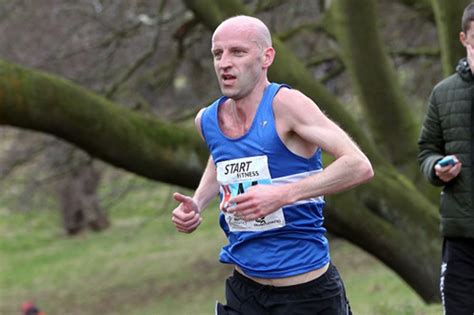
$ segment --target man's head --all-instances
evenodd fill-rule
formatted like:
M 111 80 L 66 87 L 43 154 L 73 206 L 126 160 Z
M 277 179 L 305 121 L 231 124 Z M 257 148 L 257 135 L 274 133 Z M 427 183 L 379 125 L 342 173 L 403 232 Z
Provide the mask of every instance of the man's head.
M 264 23 L 260 20 L 256 18 L 248 16 L 237 16 L 228 19 L 221 23 L 216 29 L 212 37 L 212 45 L 211 49 L 214 60 L 214 66 L 222 93 L 229 97 L 237 99 L 245 96 L 252 92 L 253 88 L 267 82 L 267 71 L 273 61 L 275 53 L 272 44 L 270 32 Z
M 470 3 L 464 10 L 462 18 L 462 30 L 460 34 L 460 40 L 461 42 L 464 46 L 469 45 L 473 47 L 474 47 L 474 27 L 471 25 L 474 21 L 474 3 Z
M 214 41 L 214 38 L 218 32 L 228 27 L 233 28 L 237 31 L 241 31 L 246 33 L 249 35 L 249 39 L 253 41 L 262 49 L 272 46 L 272 41 L 270 32 L 266 25 L 259 19 L 254 17 L 248 16 L 240 15 L 229 18 L 225 20 L 218 26 L 214 32 L 212 40 Z

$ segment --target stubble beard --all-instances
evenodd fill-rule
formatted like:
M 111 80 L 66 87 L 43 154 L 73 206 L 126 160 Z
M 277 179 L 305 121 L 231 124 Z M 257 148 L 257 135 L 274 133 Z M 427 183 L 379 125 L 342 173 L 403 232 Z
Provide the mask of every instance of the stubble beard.
M 226 87 L 222 82 L 220 85 L 221 94 L 225 96 L 232 99 L 238 99 L 239 97 L 239 91 L 236 87 L 235 85 L 231 87 Z

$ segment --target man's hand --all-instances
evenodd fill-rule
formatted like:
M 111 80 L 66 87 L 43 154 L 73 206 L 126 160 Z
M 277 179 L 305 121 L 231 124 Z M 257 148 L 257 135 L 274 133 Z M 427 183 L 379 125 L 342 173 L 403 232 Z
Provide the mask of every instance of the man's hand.
M 172 221 L 179 232 L 190 233 L 194 231 L 200 224 L 202 220 L 198 207 L 194 200 L 191 197 L 183 195 L 179 193 L 174 193 L 173 196 L 176 201 L 180 202 L 180 205 L 172 211 Z
M 462 164 L 455 156 L 455 164 L 453 165 L 441 166 L 437 164 L 434 166 L 435 174 L 444 182 L 449 182 L 459 174 L 461 170 Z
M 249 188 L 248 192 L 235 196 L 229 200 L 230 207 L 225 210 L 246 221 L 254 220 L 265 216 L 277 210 L 285 205 L 284 199 L 287 195 L 282 187 L 284 186 L 261 185 L 257 185 Z

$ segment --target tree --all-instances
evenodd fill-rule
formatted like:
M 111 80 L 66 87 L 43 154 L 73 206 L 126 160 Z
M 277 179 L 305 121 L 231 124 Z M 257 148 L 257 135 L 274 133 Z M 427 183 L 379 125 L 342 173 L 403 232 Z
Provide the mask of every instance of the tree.
M 325 13 L 325 26 L 337 42 L 342 52 L 341 57 L 349 75 L 368 123 L 363 129 L 343 104 L 326 86 L 316 79 L 313 74 L 276 34 L 273 38 L 277 58 L 269 73 L 272 81 L 286 82 L 314 99 L 323 110 L 352 136 L 372 161 L 376 175 L 370 183 L 336 196 L 328 196 L 325 212 L 328 229 L 374 255 L 397 273 L 427 302 L 439 301 L 437 286 L 440 251 L 439 225 L 436 202 L 436 191 L 420 178 L 416 163 L 416 140 L 420 124 L 412 115 L 395 70 L 381 39 L 378 29 L 375 0 L 336 0 Z M 191 188 L 196 187 L 208 155 L 196 133 L 185 127 L 154 118 L 149 115 L 118 106 L 110 101 L 70 82 L 55 76 L 2 61 L 0 65 L 0 123 L 53 134 L 80 147 L 90 154 L 107 162 L 152 179 Z M 253 14 L 247 7 L 237 0 L 185 0 L 186 7 L 194 13 L 193 22 L 186 26 L 203 25 L 210 31 L 225 17 L 241 14 Z M 441 30 L 461 18 L 455 13 L 469 1 L 459 1 L 444 8 L 440 15 L 441 1 L 433 1 L 435 21 Z M 450 36 L 440 36 L 443 59 L 449 52 L 451 61 L 442 63 L 445 69 L 462 54 L 462 50 L 449 49 Z M 403 1 L 412 6 L 413 1 Z

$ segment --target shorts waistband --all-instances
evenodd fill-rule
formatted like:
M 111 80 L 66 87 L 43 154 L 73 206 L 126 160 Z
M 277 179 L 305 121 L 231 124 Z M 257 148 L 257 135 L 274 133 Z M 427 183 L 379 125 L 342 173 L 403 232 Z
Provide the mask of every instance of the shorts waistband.
M 315 278 L 305 282 L 296 284 L 289 285 L 277 286 L 270 284 L 263 284 L 258 282 L 235 269 L 232 275 L 241 281 L 245 282 L 249 285 L 253 286 L 258 289 L 261 288 L 270 288 L 276 291 L 288 291 L 299 290 L 307 288 L 318 284 L 323 283 L 328 280 L 332 273 L 334 273 L 335 269 L 334 265 L 332 263 L 328 263 L 327 268 L 324 273 Z

